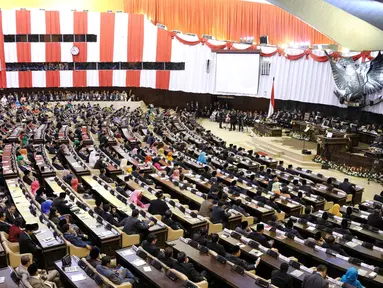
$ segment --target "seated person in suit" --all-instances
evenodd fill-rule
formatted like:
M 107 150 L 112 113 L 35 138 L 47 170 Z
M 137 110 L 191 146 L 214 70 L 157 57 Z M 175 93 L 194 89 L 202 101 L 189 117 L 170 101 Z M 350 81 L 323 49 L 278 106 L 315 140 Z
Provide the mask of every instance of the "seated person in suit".
M 230 214 L 225 212 L 224 208 L 223 207 L 225 203 L 223 202 L 225 201 L 220 200 L 218 203 L 218 205 L 213 207 L 212 210 L 210 221 L 215 224 L 220 223 L 226 224 L 230 216 Z
M 235 228 L 235 232 L 237 232 L 247 237 L 249 237 L 249 236 L 252 232 L 251 228 L 249 226 L 247 221 L 242 221 L 240 225 Z M 254 218 L 254 223 L 257 223 L 258 221 L 258 219 L 256 218 Z
M 310 194 L 314 193 L 313 192 L 313 191 L 310 185 L 307 185 L 307 181 L 306 179 L 302 179 L 301 181 L 302 185 L 301 185 L 300 189 Z
M 329 228 L 333 228 L 333 225 L 327 221 L 328 219 L 328 214 L 327 212 L 323 212 L 322 217 L 320 218 L 318 218 L 317 217 L 316 222 L 318 225 L 322 225 Z
M 96 269 L 97 265 L 101 265 L 100 250 L 98 247 L 94 246 L 90 251 L 88 256 L 86 258 L 87 262 Z
M 119 226 L 123 226 L 123 232 L 124 232 L 129 235 L 135 234 L 139 234 L 141 239 L 145 238 L 147 234 L 150 227 L 154 225 L 153 221 L 148 224 L 145 222 L 138 219 L 139 214 L 139 210 L 135 209 L 134 209 L 131 216 L 126 218 L 120 223 L 119 222 Z
M 103 180 L 108 183 L 113 183 L 114 181 L 110 178 L 106 176 L 106 170 L 103 168 L 100 169 L 100 173 L 99 177 Z
M 303 239 L 303 238 L 300 234 L 295 228 L 294 230 L 294 225 L 292 220 L 290 219 L 289 219 L 286 224 L 285 227 L 284 231 L 292 234 L 301 239 Z
M 262 190 L 257 190 L 256 195 L 255 197 L 254 195 L 254 200 L 259 201 L 257 202 L 261 202 L 265 204 L 267 204 L 265 203 L 269 200 L 264 196 L 262 195 L 262 193 L 263 195 Z
M 112 282 L 117 285 L 128 282 L 132 284 L 136 282 L 136 277 L 127 269 L 122 267 L 118 269 L 115 269 L 111 268 L 111 260 L 109 256 L 103 256 L 101 260 L 101 264 L 96 266 L 96 268 L 97 272 L 107 278 Z
M 277 215 L 273 214 L 275 215 L 272 215 L 270 220 L 268 221 L 267 222 L 268 225 L 275 227 L 280 230 L 283 231 L 285 231 L 285 225 L 279 220 L 278 219 Z
M 203 177 L 209 179 L 209 181 L 212 176 L 212 174 L 208 171 L 210 170 L 209 166 L 205 166 L 204 168 L 204 172 L 202 174 Z
M 169 268 L 173 268 L 174 264 L 178 261 L 177 260 L 173 258 L 173 248 L 169 246 L 164 249 L 164 257 L 160 259 L 162 263 L 163 263 L 169 267 Z
M 48 288 L 55 287 L 54 283 L 51 282 L 47 280 L 43 280 L 43 279 L 38 273 L 38 266 L 35 264 L 37 263 L 33 263 L 28 266 L 28 270 L 29 276 L 28 281 L 32 288 Z
M 26 184 L 30 186 L 32 184 L 33 180 L 31 176 L 31 171 L 29 170 L 25 170 L 24 173 L 24 175 L 22 179 Z
M 329 283 L 326 279 L 327 271 L 327 267 L 323 265 L 319 265 L 314 273 L 311 274 L 306 276 L 305 277 L 302 283 L 302 288 L 312 288 L 316 287 L 321 288 L 327 288 L 329 287 Z
M 304 214 L 299 214 L 299 217 L 303 219 L 305 219 L 309 222 L 314 222 L 315 224 L 315 216 L 314 218 L 311 214 L 312 210 L 312 207 L 309 205 L 305 207 L 305 209 Z
M 157 240 L 157 236 L 154 234 L 150 233 L 147 237 L 147 239 L 143 241 L 141 246 L 142 246 L 143 249 L 153 256 L 159 258 L 163 258 L 163 250 L 156 246 Z
M 195 269 L 193 264 L 189 262 L 188 258 L 184 252 L 178 252 L 177 256 L 177 260 L 178 261 L 173 264 L 173 269 L 174 269 L 184 274 L 190 281 L 195 282 L 200 282 L 206 279 L 205 278 L 206 273 L 204 270 L 201 274 Z
M 266 204 L 270 206 L 278 212 L 276 213 L 281 213 L 281 210 L 277 203 L 275 203 L 275 201 L 278 197 L 278 195 L 277 195 L 273 194 L 275 195 L 270 196 L 270 199 L 267 199 Z
M 346 219 L 342 219 L 341 225 L 340 229 L 339 227 L 335 227 L 333 230 L 334 232 L 344 235 L 348 235 L 353 236 L 349 229 L 349 221 Z
M 241 199 L 237 198 L 232 206 L 232 209 L 237 211 L 241 213 L 241 214 L 246 216 L 249 214 L 247 213 L 246 213 L 245 209 L 241 207 L 242 202 Z
M 340 189 L 347 193 L 347 194 L 351 194 L 354 195 L 356 191 L 355 190 L 355 185 L 354 185 L 350 183 L 348 178 L 345 178 L 343 182 L 339 184 L 339 189 Z
M 382 215 L 380 210 L 376 209 L 375 209 L 373 213 L 371 213 L 368 217 L 367 224 L 371 226 L 375 227 L 381 230 L 383 230 L 383 220 Z
M 289 264 L 284 262 L 282 262 L 280 266 L 280 270 L 276 270 L 272 271 L 271 278 L 271 284 L 275 285 L 276 287 L 283 288 L 293 288 L 293 282 L 292 277 L 288 274 Z
M 64 224 L 62 227 L 63 234 L 64 238 L 72 244 L 77 247 L 88 248 L 86 249 L 91 250 L 91 247 L 92 243 L 88 241 L 84 241 L 79 237 L 74 232 L 69 224 Z
M 17 275 L 21 280 L 23 287 L 31 287 L 31 285 L 29 283 L 29 281 L 30 275 L 28 271 L 28 267 L 33 263 L 30 258 L 29 256 L 25 255 L 21 257 L 21 262 L 19 266 L 15 269 L 15 271 Z
M 251 264 L 244 260 L 240 258 L 241 252 L 240 246 L 236 245 L 232 247 L 230 253 L 226 253 L 226 259 L 236 265 L 240 266 L 246 270 L 247 271 L 255 270 L 258 265 L 260 261 L 260 257 L 258 257 L 254 264 Z
M 211 234 L 211 241 L 208 241 L 206 245 L 209 249 L 214 251 L 218 254 L 224 256 L 226 252 L 224 247 L 220 244 L 218 243 L 219 237 L 219 235 L 215 233 Z
M 358 222 L 358 220 L 356 216 L 352 215 L 353 211 L 352 207 L 350 206 L 349 205 L 346 209 L 346 213 L 344 215 L 343 213 L 343 218 L 347 219 L 351 221 L 355 221 Z
M 112 225 L 117 226 L 119 225 L 119 222 L 115 219 L 111 213 L 111 206 L 108 204 L 104 204 L 103 207 L 104 212 L 102 216 L 103 218 L 104 219 Z
M 237 182 L 238 181 L 234 180 L 230 183 L 229 189 L 229 193 L 234 195 L 238 195 L 237 196 L 241 194 L 241 193 L 246 194 L 244 190 L 237 186 Z
M 42 265 L 41 259 L 42 255 L 42 251 L 41 247 L 37 244 L 38 242 L 33 233 L 33 231 L 37 229 L 34 225 L 30 224 L 26 224 L 25 226 L 25 230 L 20 234 L 19 239 L 19 246 L 20 254 L 29 253 L 31 253 L 35 262 L 39 264 L 38 265 L 40 268 Z
M 10 224 L 6 222 L 6 214 L 4 210 L 1 210 L 0 213 L 0 231 L 2 231 L 8 234 L 9 234 L 9 230 L 11 226 Z
M 150 205 L 148 208 L 148 212 L 153 215 L 164 215 L 167 210 L 169 209 L 167 205 L 164 200 L 160 199 L 164 196 L 163 195 L 162 191 L 159 191 L 154 195 L 158 198 L 156 199 L 151 201 Z
M 267 248 L 272 248 L 273 243 L 275 243 L 271 239 L 269 243 L 267 239 L 263 234 L 264 230 L 264 225 L 259 223 L 256 228 L 256 232 L 254 232 L 250 233 L 249 237 L 253 240 L 260 243 L 263 246 Z
M 192 241 L 193 240 L 197 242 L 201 245 L 206 246 L 208 241 L 207 239 L 207 235 L 208 231 L 206 227 L 204 227 L 200 229 L 199 233 L 195 233 L 192 237 Z
M 283 161 L 279 161 L 278 166 L 277 164 L 276 169 L 281 171 L 285 171 L 285 168 L 283 166 L 284 162 Z
M 312 237 L 306 238 L 309 240 L 316 243 L 316 245 L 321 246 L 323 245 L 324 241 L 324 239 L 323 239 L 320 231 L 319 231 L 314 234 L 314 238 L 310 238 Z
M 95 205 L 94 212 L 96 213 L 102 217 L 104 212 L 103 207 L 103 203 L 101 199 L 100 198 L 96 198 L 95 203 L 96 207 Z
M 185 230 L 181 223 L 177 222 L 172 219 L 172 215 L 173 215 L 171 210 L 167 210 L 162 218 L 162 222 L 163 222 L 172 229 L 175 230 L 176 230 L 180 229 Z
M 330 249 L 331 250 L 344 256 L 348 257 L 348 254 L 341 248 L 340 244 L 336 243 L 335 242 L 335 237 L 331 235 L 327 238 L 327 239 L 325 243 L 321 246 L 324 248 Z
M 293 200 L 305 206 L 306 206 L 306 202 L 301 198 L 303 198 L 303 194 L 302 191 L 299 191 L 297 194 L 297 196 L 292 195 L 292 200 Z

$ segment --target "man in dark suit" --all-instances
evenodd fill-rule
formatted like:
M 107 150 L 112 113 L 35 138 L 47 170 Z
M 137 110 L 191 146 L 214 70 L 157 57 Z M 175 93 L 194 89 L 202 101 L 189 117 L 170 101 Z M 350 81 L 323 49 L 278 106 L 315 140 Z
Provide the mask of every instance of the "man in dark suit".
M 307 185 L 307 183 L 306 179 L 302 179 L 301 181 L 302 185 L 301 185 L 300 189 L 306 192 L 311 194 L 312 192 L 313 194 L 313 191 L 310 185 Z
M 100 173 L 99 177 L 104 181 L 108 183 L 113 183 L 114 181 L 110 178 L 106 176 L 106 171 L 103 167 L 101 170 L 100 168 Z
M 349 229 L 349 221 L 346 219 L 342 219 L 341 225 L 340 229 L 339 227 L 334 228 L 333 231 L 340 234 L 344 235 L 348 235 L 353 236 Z
M 280 270 L 276 270 L 272 271 L 271 278 L 271 284 L 272 284 L 280 288 L 293 288 L 293 286 L 292 277 L 287 273 L 289 268 L 289 264 L 284 262 L 282 262 L 280 266 Z
M 226 252 L 224 247 L 220 244 L 218 242 L 219 238 L 218 234 L 214 233 L 212 234 L 211 235 L 211 241 L 207 242 L 207 245 L 206 245 L 209 249 L 214 251 L 218 254 L 224 256 Z
M 71 229 L 69 224 L 64 224 L 62 227 L 63 234 L 64 238 L 72 244 L 77 247 L 86 248 L 89 250 L 91 250 L 91 245 L 92 243 L 88 241 L 86 242 L 84 241 L 79 237 L 75 234 L 73 232 Z
M 195 269 L 193 264 L 189 263 L 189 259 L 188 258 L 184 252 L 179 252 L 177 255 L 177 262 L 174 263 L 173 268 L 174 269 L 184 274 L 190 281 L 195 282 L 199 282 L 205 280 L 204 275 L 205 275 L 204 270 L 201 274 Z
M 173 268 L 174 264 L 178 261 L 177 260 L 173 258 L 173 248 L 169 246 L 164 249 L 164 257 L 159 259 L 161 260 L 161 262 L 168 266 L 168 267 Z
M 304 214 L 299 214 L 299 217 L 303 219 L 305 219 L 309 222 L 315 222 L 315 218 L 311 215 L 312 209 L 313 208 L 309 205 L 305 207 L 305 210 Z
M 240 247 L 237 245 L 236 245 L 231 248 L 231 254 L 227 253 L 225 258 L 229 261 L 236 265 L 237 265 L 243 268 L 247 271 L 255 270 L 258 265 L 260 261 L 260 257 L 258 257 L 255 263 L 256 264 L 251 264 L 244 260 L 240 258 L 241 252 Z
M 38 266 L 41 267 L 42 261 L 41 263 L 42 250 L 40 246 L 38 246 L 37 241 L 33 233 L 34 229 L 35 231 L 35 226 L 31 224 L 27 224 L 26 223 L 24 232 L 21 233 L 19 237 L 19 244 L 20 254 L 29 253 L 31 253 L 35 262 L 38 263 Z
M 303 198 L 303 194 L 302 191 L 299 191 L 297 194 L 297 196 L 295 196 L 291 194 L 292 200 L 293 200 L 305 206 L 306 204 L 306 202 L 301 198 Z
M 264 229 L 264 225 L 262 224 L 257 224 L 256 231 L 257 232 L 254 232 L 250 233 L 249 237 L 253 240 L 259 243 L 263 246 L 267 248 L 272 248 L 272 247 L 271 243 L 274 243 L 272 242 L 268 242 L 266 236 L 263 235 Z
M 96 207 L 95 205 L 94 212 L 96 213 L 102 217 L 104 212 L 103 207 L 103 203 L 101 199 L 100 198 L 96 198 L 95 203 Z
M 158 191 L 155 195 L 156 195 L 157 199 L 151 201 L 150 205 L 148 208 L 148 212 L 153 215 L 159 215 L 163 216 L 168 209 L 169 209 L 166 203 L 161 199 L 163 196 L 163 195 L 162 191 Z
M 6 221 L 6 216 L 4 211 L 2 209 L 0 212 L 0 231 L 7 232 L 5 233 L 9 234 L 10 224 L 9 225 Z
M 381 211 L 377 209 L 375 209 L 373 213 L 371 213 L 368 217 L 367 224 L 371 226 L 375 227 L 381 230 L 383 230 L 383 221 L 381 213 Z
M 213 176 L 212 175 L 209 170 L 210 170 L 209 166 L 205 166 L 204 168 L 204 172 L 202 174 L 203 177 L 208 179 L 211 180 L 209 179 Z
M 197 242 L 201 245 L 206 246 L 208 241 L 207 238 L 208 229 L 204 227 L 200 229 L 199 233 L 197 233 L 193 235 L 192 239 Z
M 327 238 L 326 242 L 322 245 L 323 248 L 327 248 L 331 250 L 340 254 L 341 255 L 348 257 L 348 254 L 341 248 L 340 244 L 336 243 L 335 242 L 335 237 L 331 235 Z
M 301 239 L 303 239 L 303 238 L 300 234 L 296 229 L 294 229 L 293 221 L 290 219 L 289 219 L 286 224 L 285 227 L 284 231 L 292 234 Z
M 285 171 L 285 168 L 283 166 L 284 162 L 283 161 L 279 161 L 279 163 L 276 167 L 276 169 L 281 171 Z
M 262 191 L 261 190 L 257 190 L 256 195 L 255 197 L 254 195 L 254 200 L 259 201 L 257 202 L 261 202 L 265 204 L 267 204 L 265 203 L 269 200 L 267 198 L 262 195 Z
M 355 193 L 355 186 L 350 183 L 348 178 L 345 178 L 343 182 L 341 184 L 340 182 L 339 189 L 340 189 L 347 193 L 347 194 L 351 194 L 354 195 Z
M 333 225 L 327 221 L 328 219 L 328 214 L 327 212 L 323 212 L 322 217 L 316 219 L 316 223 L 319 225 L 321 225 L 325 226 L 329 228 L 333 228 Z
M 11 224 L 14 224 L 15 219 L 20 216 L 16 211 L 16 208 L 14 204 L 10 204 L 9 207 L 6 212 L 6 221 Z
M 234 204 L 232 205 L 232 209 L 233 209 L 239 212 L 244 215 L 248 215 L 245 210 L 245 209 L 241 207 L 242 202 L 241 199 L 237 198 L 239 199 L 236 199 Z
M 223 210 L 224 203 L 225 205 L 224 201 L 220 200 L 218 203 L 218 205 L 213 207 L 212 210 L 210 218 L 211 222 L 215 224 L 218 223 L 223 223 L 225 227 L 226 222 L 227 224 L 228 219 L 230 216 L 230 214 L 225 212 L 224 208 Z
M 118 222 L 113 216 L 110 212 L 111 212 L 111 206 L 108 204 L 104 204 L 103 207 L 103 211 L 104 211 L 102 216 L 104 220 L 105 220 L 111 224 L 111 225 L 118 226 L 119 224 Z
M 302 286 L 302 288 L 328 288 L 329 284 L 327 280 L 325 279 L 327 274 L 327 267 L 323 265 L 319 265 L 317 268 L 315 273 L 306 276 L 303 281 Z
M 148 229 L 155 224 L 152 221 L 148 224 L 138 219 L 139 214 L 139 210 L 135 209 L 134 209 L 131 216 L 126 218 L 120 223 L 119 222 L 119 226 L 124 226 L 123 231 L 124 232 L 129 235 L 136 234 L 140 234 L 140 238 L 143 239 L 146 235 L 148 233 Z
M 156 246 L 157 238 L 155 234 L 149 234 L 147 238 L 147 239 L 142 242 L 142 248 L 146 251 L 153 256 L 158 258 L 162 258 L 164 257 L 163 250 Z

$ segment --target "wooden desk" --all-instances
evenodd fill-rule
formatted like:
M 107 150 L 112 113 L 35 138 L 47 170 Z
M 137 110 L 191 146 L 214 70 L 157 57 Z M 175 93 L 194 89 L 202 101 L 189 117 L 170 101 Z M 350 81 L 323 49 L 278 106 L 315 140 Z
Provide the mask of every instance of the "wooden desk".
M 95 180 L 90 176 L 82 176 L 84 183 L 93 189 L 98 195 L 98 196 L 102 198 L 104 203 L 109 203 L 112 207 L 116 207 L 117 211 L 124 217 L 129 217 L 132 213 L 132 209 L 128 206 L 132 203 L 128 200 L 128 205 L 124 203 L 115 196 L 113 195 Z M 161 223 L 163 226 L 156 224 L 149 228 L 149 232 L 157 235 L 159 245 L 162 246 L 165 242 L 167 238 L 167 228 L 165 224 Z M 144 219 L 140 214 L 139 219 L 149 221 L 148 219 Z M 147 216 L 151 215 L 147 212 L 146 212 Z M 120 194 L 123 198 L 127 198 L 126 197 Z M 117 196 L 120 193 L 115 192 Z
M 149 287 L 169 288 L 170 287 L 183 287 L 184 281 L 178 278 L 174 281 L 167 277 L 163 268 L 161 271 L 153 267 L 150 263 L 151 259 L 149 258 L 146 260 L 146 264 L 138 266 L 134 265 L 134 261 L 141 258 L 137 256 L 135 251 L 131 247 L 116 251 L 116 257 L 117 263 L 124 267 L 128 268 L 134 275 L 140 278 L 140 285 L 144 285 L 143 281 Z M 150 267 L 151 271 L 145 271 L 145 269 L 149 269 Z
M 82 162 L 79 160 L 78 162 L 75 158 L 72 152 L 70 154 L 65 156 L 66 159 L 71 169 L 75 174 L 78 177 L 85 175 L 90 175 L 91 173 L 87 166 L 84 167 Z
M 331 191 L 327 191 L 327 189 L 321 187 L 317 185 L 317 186 L 312 187 L 312 191 L 313 190 L 315 194 L 322 196 L 324 198 L 329 201 L 333 201 L 335 203 L 333 204 L 338 204 L 341 206 L 345 205 L 347 198 L 347 194 L 343 191 L 335 188 Z
M 198 250 L 185 243 L 180 240 L 174 240 L 176 241 L 167 242 L 167 244 L 172 246 L 175 251 L 180 252 L 185 252 L 189 259 L 198 264 L 206 270 L 211 273 L 214 278 L 218 279 L 231 287 L 261 287 L 254 283 L 256 280 L 245 274 L 241 275 L 232 270 L 230 264 L 222 264 L 219 262 L 212 256 L 208 254 L 203 254 Z
M 54 262 L 55 269 L 58 271 L 64 283 L 64 287 L 83 288 L 90 288 L 99 287 L 92 278 L 89 277 L 78 265 L 74 257 L 72 255 L 71 267 L 78 267 L 79 271 L 73 272 L 65 272 L 62 266 L 62 261 L 60 260 Z M 72 275 L 82 274 L 83 275 L 85 279 L 74 282 L 72 279 Z
M 263 156 L 259 156 L 259 158 L 255 157 L 252 157 L 250 158 L 257 162 L 258 162 L 271 168 L 276 168 L 276 167 L 278 163 L 277 161 L 271 158 L 268 158 Z
M 349 262 L 326 253 L 322 251 L 318 251 L 305 245 L 302 245 L 289 238 L 282 239 L 281 237 L 277 237 L 277 233 L 275 232 L 267 231 L 265 228 L 264 235 L 271 239 L 275 240 L 275 247 L 282 251 L 285 256 L 294 256 L 307 267 L 316 266 L 320 263 L 321 264 L 325 264 L 328 268 L 328 272 L 329 276 L 334 278 L 342 276 L 349 268 L 354 267 L 358 269 L 362 269 L 368 272 L 368 274 L 372 272 L 368 268 L 353 264 Z M 367 277 L 359 275 L 358 279 L 361 281 L 362 285 L 369 287 L 375 287 L 377 288 L 383 285 L 383 275 L 378 275 L 373 279 Z M 254 229 L 256 225 L 251 227 Z
M 275 127 L 275 124 L 271 125 L 267 125 L 271 123 L 254 123 L 254 128 L 262 135 L 270 137 L 281 137 L 282 135 L 282 129 L 280 128 Z
M 90 134 L 87 127 L 86 126 L 82 126 L 81 129 L 82 136 L 82 140 L 84 145 L 93 145 L 93 141 L 91 137 L 90 138 Z
M 9 136 L 8 139 L 9 142 L 12 143 L 19 143 L 20 141 L 20 136 L 24 129 L 21 127 L 16 127 Z
M 0 283 L 0 288 L 16 288 L 20 287 L 11 279 L 10 275 L 12 271 L 10 267 L 5 267 L 7 268 L 0 269 L 0 277 L 4 277 L 5 278 L 5 282 L 4 283 Z
M 220 238 L 219 243 L 228 248 L 227 250 L 236 245 L 240 244 L 241 253 L 241 257 L 250 263 L 254 262 L 258 258 L 256 255 L 257 250 L 250 247 L 242 243 L 238 240 L 227 234 L 223 231 L 218 233 Z M 261 260 L 260 264 L 257 268 L 256 274 L 266 279 L 271 279 L 271 272 L 276 269 L 279 270 L 280 266 L 283 261 L 277 258 L 274 258 L 264 253 L 260 256 Z M 288 273 L 293 277 L 294 287 L 301 287 L 301 283 L 302 283 L 305 276 L 309 275 L 309 273 L 298 269 L 296 269 L 289 265 Z M 300 270 L 303 274 L 298 277 L 290 274 L 296 270 Z
M 319 199 L 312 197 L 310 197 L 304 194 L 302 198 L 307 204 L 312 206 L 313 207 L 313 211 L 324 210 L 325 202 L 326 201 L 322 198 L 323 199 Z M 289 192 L 291 195 L 298 196 L 298 192 L 291 190 Z
M 54 260 L 55 261 L 62 258 L 66 253 L 66 247 L 64 241 L 60 238 L 54 238 L 53 233 L 45 224 L 40 222 L 39 217 L 42 213 L 38 210 L 36 210 L 37 215 L 35 216 L 32 215 L 29 209 L 30 203 L 26 198 L 21 189 L 16 179 L 9 179 L 5 181 L 10 192 L 9 196 L 10 195 L 15 205 L 17 210 L 26 223 L 27 224 L 38 224 L 39 228 L 34 234 L 36 239 L 38 242 L 40 247 L 42 248 L 43 254 L 42 260 L 44 261 L 44 267 L 47 269 L 52 269 Z M 45 239 L 50 239 L 48 241 Z
M 349 229 L 350 229 L 352 234 L 358 237 L 360 240 L 369 242 L 373 243 L 377 240 L 383 241 L 383 235 L 369 230 L 364 229 L 360 226 L 350 225 Z M 337 227 L 340 227 L 341 223 L 336 220 L 337 219 L 331 218 L 329 216 L 328 221 Z M 313 216 L 317 218 L 322 217 L 322 213 L 319 211 L 316 212 L 311 214 Z
M 14 157 L 14 153 L 15 147 L 11 144 L 6 144 L 4 148 L 2 156 L 2 161 L 3 177 L 6 179 L 12 179 L 18 177 L 18 171 L 16 162 Z
M 369 264 L 374 265 L 378 267 L 380 266 L 383 260 L 383 255 L 377 251 L 372 250 L 357 244 L 356 243 L 350 244 L 350 242 L 346 240 L 336 238 L 336 242 L 341 245 L 344 250 L 350 255 L 358 258 L 364 261 Z M 317 232 L 321 232 L 323 238 L 326 239 L 331 235 L 323 231 L 316 229 L 312 229 L 309 225 L 296 222 L 295 221 L 294 226 L 304 238 L 312 237 L 312 239 Z
M 134 147 L 139 145 L 140 143 L 140 141 L 129 132 L 128 128 L 122 128 L 121 130 L 124 137 L 129 143 L 130 145 L 134 146 Z
M 383 203 L 380 202 L 375 200 L 366 200 L 368 201 L 364 201 L 358 205 L 361 210 L 367 211 L 371 211 L 375 209 L 381 209 L 383 207 Z
M 195 209 L 198 211 L 204 199 L 193 193 L 187 190 L 182 190 L 178 187 L 174 185 L 171 181 L 163 178 L 157 174 L 150 174 L 151 178 L 168 191 L 173 195 L 180 200 L 181 203 L 184 202 L 183 204 L 189 204 L 191 210 Z M 241 222 L 242 216 L 240 215 L 230 215 L 228 222 L 228 227 L 233 230 Z
M 351 215 L 352 218 L 355 219 L 354 221 L 365 224 L 367 224 L 368 217 L 370 213 L 363 211 L 362 210 L 358 211 L 353 210 L 352 214 Z M 346 213 L 347 207 L 343 206 L 342 206 L 340 210 L 340 211 L 344 216 Z
M 42 178 L 51 177 L 56 175 L 56 172 L 52 165 L 44 159 L 43 152 L 45 155 L 44 146 L 39 144 L 38 149 L 42 154 L 35 154 L 34 158 L 36 162 L 37 169 L 40 177 Z
M 168 205 L 169 209 L 172 211 L 173 215 L 177 220 L 177 221 L 181 223 L 187 232 L 191 235 L 198 233 L 201 228 L 207 226 L 207 220 L 201 220 L 198 218 L 192 218 L 189 214 L 181 212 L 178 208 Z M 137 190 L 141 190 L 143 198 L 149 202 L 158 198 L 155 195 L 142 187 L 132 180 L 130 180 L 127 182 L 124 180 L 124 176 L 117 176 L 122 182 L 127 184 L 130 189 Z

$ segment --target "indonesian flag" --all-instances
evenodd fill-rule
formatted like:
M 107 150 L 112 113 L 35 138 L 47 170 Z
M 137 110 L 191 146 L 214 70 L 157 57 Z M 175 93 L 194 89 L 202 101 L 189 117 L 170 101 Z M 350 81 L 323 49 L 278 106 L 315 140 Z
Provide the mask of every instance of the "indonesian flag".
M 269 107 L 268 114 L 267 118 L 269 118 L 273 115 L 274 111 L 274 77 L 273 80 L 271 94 L 270 102 Z

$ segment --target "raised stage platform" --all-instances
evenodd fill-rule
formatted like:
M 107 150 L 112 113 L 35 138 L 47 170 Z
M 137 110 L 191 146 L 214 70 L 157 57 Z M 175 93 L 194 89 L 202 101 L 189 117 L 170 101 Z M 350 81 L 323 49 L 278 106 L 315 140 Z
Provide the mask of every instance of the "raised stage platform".
M 251 140 L 253 141 L 247 141 L 246 144 L 250 150 L 250 148 L 256 152 L 263 152 L 271 157 L 280 159 L 287 163 L 299 166 L 310 167 L 320 167 L 320 164 L 316 163 L 312 161 L 316 154 L 316 143 L 305 141 L 305 149 L 310 150 L 313 155 L 306 155 L 302 154 L 303 145 L 304 141 L 300 140 L 294 139 L 288 136 L 283 136 L 281 137 L 256 137 Z

